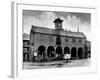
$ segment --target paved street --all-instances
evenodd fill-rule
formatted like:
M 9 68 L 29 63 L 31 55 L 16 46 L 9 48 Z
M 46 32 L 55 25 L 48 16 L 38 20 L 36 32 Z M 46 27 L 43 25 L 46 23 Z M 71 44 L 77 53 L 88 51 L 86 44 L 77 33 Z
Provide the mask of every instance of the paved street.
M 69 60 L 67 64 L 63 59 L 63 61 L 59 61 L 47 62 L 34 62 L 32 63 L 28 62 L 24 62 L 23 64 L 23 68 L 26 69 L 35 69 L 48 68 L 54 68 L 67 67 L 75 67 L 88 66 L 90 65 L 91 61 L 90 59 L 83 59 L 79 60 Z

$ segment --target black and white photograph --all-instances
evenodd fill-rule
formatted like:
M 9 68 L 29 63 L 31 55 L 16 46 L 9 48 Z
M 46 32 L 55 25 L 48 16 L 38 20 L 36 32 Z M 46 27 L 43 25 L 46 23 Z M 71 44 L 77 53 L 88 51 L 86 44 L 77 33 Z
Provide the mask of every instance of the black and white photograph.
M 72 67 L 80 67 L 91 66 L 91 13 L 72 12 L 56 11 L 52 11 L 34 10 L 23 10 L 23 15 L 22 13 L 23 21 L 23 43 L 23 69 L 34 69 L 53 68 L 58 68 L 67 67 L 65 68 Z

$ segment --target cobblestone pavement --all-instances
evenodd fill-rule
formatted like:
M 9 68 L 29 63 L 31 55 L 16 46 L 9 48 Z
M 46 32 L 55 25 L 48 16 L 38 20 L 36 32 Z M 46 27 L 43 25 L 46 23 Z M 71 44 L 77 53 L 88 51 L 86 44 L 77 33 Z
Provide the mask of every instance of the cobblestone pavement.
M 91 60 L 89 59 L 83 59 L 79 60 L 69 60 L 67 64 L 65 60 L 61 61 L 57 61 L 47 62 L 32 62 L 34 63 L 30 62 L 24 62 L 23 65 L 23 69 L 35 69 L 48 68 L 54 68 L 67 67 L 77 67 L 86 66 L 90 66 Z

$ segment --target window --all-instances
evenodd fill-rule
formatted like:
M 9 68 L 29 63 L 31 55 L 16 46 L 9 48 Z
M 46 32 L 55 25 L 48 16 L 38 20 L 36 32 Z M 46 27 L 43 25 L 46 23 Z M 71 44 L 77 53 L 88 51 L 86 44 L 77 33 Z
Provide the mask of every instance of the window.
M 68 42 L 68 38 L 66 36 L 65 41 L 66 42 Z
M 24 42 L 24 46 L 28 45 L 27 44 L 27 42 Z
M 81 41 L 83 40 L 79 39 L 79 43 L 83 42 Z
M 23 44 L 26 45 L 24 46 L 29 45 L 29 41 L 24 41 Z
M 75 42 L 75 39 L 73 37 L 72 42 Z
M 60 36 L 57 36 L 56 40 L 56 44 L 59 45 L 61 45 L 61 40 Z
M 25 53 L 29 50 L 27 48 L 23 48 L 23 52 Z

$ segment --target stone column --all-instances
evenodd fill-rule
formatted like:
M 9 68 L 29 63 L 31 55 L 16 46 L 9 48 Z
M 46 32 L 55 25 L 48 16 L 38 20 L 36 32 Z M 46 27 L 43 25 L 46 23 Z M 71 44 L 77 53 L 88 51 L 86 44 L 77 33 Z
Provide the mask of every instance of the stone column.
M 76 48 L 76 59 L 79 59 L 78 52 L 78 48 Z

